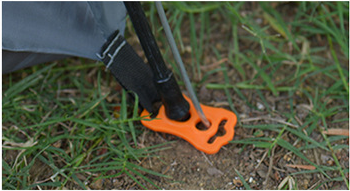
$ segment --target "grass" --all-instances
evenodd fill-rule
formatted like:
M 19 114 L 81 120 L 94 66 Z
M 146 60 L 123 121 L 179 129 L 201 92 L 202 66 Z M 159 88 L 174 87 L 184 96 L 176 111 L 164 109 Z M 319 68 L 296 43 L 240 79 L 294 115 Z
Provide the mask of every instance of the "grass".
M 162 177 L 166 176 L 141 167 L 137 165 L 145 157 L 152 156 L 155 152 L 167 148 L 162 145 L 141 148 L 137 144 L 136 137 L 141 133 L 140 125 L 133 122 L 141 120 L 137 112 L 137 98 L 134 105 L 128 105 L 126 98 L 126 92 L 122 91 L 120 103 L 109 103 L 106 99 L 112 92 L 102 92 L 102 86 L 110 82 L 101 82 L 102 65 L 88 65 L 83 69 L 79 67 L 75 70 L 68 66 L 58 67 L 54 63 L 38 70 L 34 67 L 20 72 L 25 74 L 28 70 L 29 75 L 21 80 L 15 82 L 11 81 L 18 73 L 8 75 L 8 84 L 14 84 L 10 86 L 4 85 L 2 105 L 3 113 L 3 185 L 3 189 L 28 189 L 79 188 L 87 189 L 86 185 L 98 180 L 126 175 L 132 178 L 140 177 L 152 183 L 143 173 L 147 173 Z M 96 80 L 97 84 L 93 85 L 88 82 L 87 71 L 91 71 L 95 67 Z M 46 176 L 32 169 L 45 165 Z M 118 114 L 112 110 L 119 105 L 121 109 Z M 76 76 L 71 82 L 70 76 Z M 114 114 L 119 115 L 118 119 Z
M 349 189 L 348 169 L 340 164 L 334 153 L 349 149 L 347 144 L 339 146 L 337 141 L 349 138 L 345 136 L 329 136 L 323 133 L 323 130 L 333 127 L 347 129 L 347 126 L 336 126 L 331 119 L 337 114 L 343 112 L 349 114 L 349 104 L 348 45 L 349 41 L 348 30 L 349 2 L 325 3 L 298 2 L 294 4 L 299 7 L 287 24 L 284 14 L 271 7 L 269 3 L 263 2 L 259 3 L 261 11 L 241 16 L 245 3 L 233 3 L 229 2 L 215 3 L 215 7 L 208 3 L 200 10 L 202 3 L 193 3 L 177 2 L 168 7 L 169 12 L 179 9 L 184 11 L 190 21 L 188 25 L 191 39 L 192 54 L 192 68 L 188 68 L 194 73 L 192 79 L 201 79 L 198 70 L 200 64 L 209 64 L 202 61 L 211 54 L 219 61 L 224 57 L 230 59 L 229 66 L 225 63 L 206 73 L 210 75 L 221 73 L 224 82 L 206 83 L 204 79 L 193 85 L 199 87 L 204 83 L 206 88 L 225 91 L 229 108 L 239 114 L 237 107 L 234 103 L 233 96 L 241 100 L 253 110 L 261 110 L 256 107 L 256 101 L 247 99 L 247 92 L 254 92 L 267 109 L 267 116 L 277 116 L 283 118 L 282 122 L 252 125 L 246 125 L 247 119 L 239 119 L 239 127 L 269 132 L 270 137 L 256 137 L 231 141 L 235 144 L 251 145 L 269 149 L 269 155 L 272 148 L 277 146 L 291 152 L 306 163 L 317 168 L 311 173 L 320 173 L 330 181 L 343 181 Z M 233 40 L 222 44 L 230 47 L 227 52 L 221 52 L 214 47 L 209 45 L 208 41 L 213 33 L 202 28 L 209 26 L 215 27 L 215 23 L 207 19 L 212 14 L 219 14 L 218 12 L 224 13 L 221 22 L 227 24 L 231 27 Z M 331 167 L 312 162 L 303 152 L 318 148 L 332 156 L 335 162 L 335 166 Z M 268 91 L 275 97 L 286 94 L 289 96 L 289 111 L 280 111 L 271 108 L 265 96 Z M 304 121 L 298 120 L 296 108 L 297 96 L 306 98 L 311 106 Z M 240 49 L 240 41 L 247 41 L 260 46 L 260 50 Z M 315 132 L 322 135 L 324 141 L 315 140 L 309 135 Z M 266 24 L 262 26 L 255 22 L 257 18 L 261 18 L 261 13 Z M 313 38 L 318 35 L 326 45 L 319 45 Z M 228 70 L 236 70 L 236 76 L 228 76 Z M 338 171 L 338 177 L 330 177 L 330 171 Z M 286 140 L 285 137 L 293 135 L 295 143 Z M 238 27 L 246 31 L 244 36 L 238 34 Z M 320 54 L 327 53 L 332 56 L 326 59 Z M 348 122 L 350 118 L 346 117 L 340 120 Z M 196 20 L 192 17 L 195 11 L 197 15 Z M 322 78 L 326 83 L 318 83 Z M 337 50 L 333 45 L 337 43 Z M 253 75 L 247 73 L 252 70 Z M 181 15 L 181 21 L 185 20 Z M 205 73 L 203 78 L 208 77 Z M 303 173 L 310 173 L 308 170 Z M 288 45 L 291 50 L 287 50 Z
M 254 133 L 240 139 L 235 139 L 229 143 L 242 147 L 241 151 L 256 148 L 265 149 L 268 153 L 267 159 L 275 159 L 277 151 L 285 154 L 290 153 L 296 158 L 294 163 L 314 166 L 314 170 L 299 170 L 287 174 L 286 178 L 269 189 L 289 189 L 302 188 L 298 179 L 307 174 L 319 174 L 321 181 L 309 186 L 315 189 L 321 188 L 325 189 L 330 182 L 343 183 L 349 190 L 348 169 L 337 155 L 349 151 L 348 136 L 338 135 L 333 136 L 325 134 L 324 130 L 335 128 L 348 129 L 349 116 L 349 29 L 349 2 L 300 2 L 271 4 L 266 2 L 168 2 L 164 4 L 176 40 L 196 90 L 203 86 L 210 91 L 222 91 L 226 98 L 226 108 L 235 112 L 239 118 L 237 128 Z M 166 145 L 157 145 L 150 147 L 144 147 L 138 143 L 144 129 L 139 122 L 140 118 L 137 113 L 137 98 L 135 103 L 129 102 L 126 97 L 127 92 L 114 90 L 116 83 L 109 73 L 103 71 L 103 64 L 81 59 L 68 59 L 57 64 L 36 66 L 3 76 L 2 108 L 3 168 L 3 189 L 22 189 L 87 188 L 100 180 L 117 179 L 128 177 L 142 188 L 147 188 L 144 182 L 158 186 L 148 178 L 148 174 L 163 177 L 167 176 L 142 167 L 143 160 L 156 155 L 159 150 L 166 149 Z M 153 3 L 144 3 L 147 15 L 152 23 L 152 28 L 167 61 L 179 79 L 179 73 L 173 60 Z M 326 165 L 315 160 L 311 153 L 317 152 L 331 156 L 335 165 Z M 248 173 L 236 167 L 235 171 L 247 189 L 255 187 L 246 182 Z M 39 166 L 43 166 L 42 170 L 46 177 L 34 171 Z M 215 67 L 208 69 L 202 67 L 217 63 Z M 127 30 L 127 35 L 133 36 L 133 31 Z M 130 188 L 129 184 L 120 188 Z M 306 113 L 302 116 L 300 108 Z M 117 106 L 121 111 L 113 110 Z M 244 109 L 243 105 L 247 106 L 249 110 Z

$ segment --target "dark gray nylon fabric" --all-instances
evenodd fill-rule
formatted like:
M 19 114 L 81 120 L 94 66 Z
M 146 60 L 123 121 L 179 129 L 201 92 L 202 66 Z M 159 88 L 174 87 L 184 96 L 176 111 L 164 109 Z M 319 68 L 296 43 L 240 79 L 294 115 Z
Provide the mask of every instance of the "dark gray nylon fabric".
M 2 2 L 2 49 L 11 53 L 3 55 L 3 74 L 18 69 L 36 64 L 41 59 L 34 59 L 35 55 L 37 58 L 44 56 L 46 61 L 52 60 L 57 57 L 75 56 L 99 60 L 96 54 L 100 51 L 102 46 L 113 32 L 118 30 L 124 35 L 126 11 L 123 2 L 84 2 L 81 1 L 77 2 Z M 27 59 L 21 60 L 17 58 L 5 57 L 10 55 L 13 57 L 17 51 L 21 58 L 24 54 Z M 31 57 L 30 53 L 34 53 Z
M 2 70 L 3 74 L 12 72 L 21 69 L 25 67 L 29 67 L 38 64 L 63 59 L 69 57 L 66 55 L 53 54 L 43 53 L 23 52 L 16 52 L 3 50 L 2 53 Z

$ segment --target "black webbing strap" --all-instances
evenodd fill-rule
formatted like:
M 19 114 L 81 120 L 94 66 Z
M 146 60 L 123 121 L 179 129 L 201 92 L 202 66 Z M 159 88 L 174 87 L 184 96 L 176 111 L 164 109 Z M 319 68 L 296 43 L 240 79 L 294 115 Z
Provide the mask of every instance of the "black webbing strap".
M 107 41 L 103 46 L 101 51 L 99 57 L 111 72 L 118 82 L 122 85 L 124 89 L 130 90 L 134 92 L 138 95 L 141 106 L 145 108 L 148 112 L 153 113 L 157 113 L 157 108 L 153 108 L 153 104 L 161 100 L 153 81 L 153 74 L 150 69 L 137 54 L 133 49 L 130 44 L 128 44 L 122 35 L 117 31 L 109 37 Z

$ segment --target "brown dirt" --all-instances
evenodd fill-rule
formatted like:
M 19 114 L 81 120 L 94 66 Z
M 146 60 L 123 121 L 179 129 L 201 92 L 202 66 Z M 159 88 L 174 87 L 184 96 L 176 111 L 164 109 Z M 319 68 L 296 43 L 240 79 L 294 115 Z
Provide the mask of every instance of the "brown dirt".
M 208 189 L 245 189 L 241 180 L 240 180 L 236 170 L 241 174 L 252 189 L 277 189 L 278 185 L 290 174 L 300 171 L 300 169 L 288 167 L 287 165 L 296 164 L 300 164 L 307 165 L 307 163 L 289 151 L 279 146 L 275 147 L 269 155 L 267 149 L 254 147 L 253 145 L 245 146 L 241 144 L 229 144 L 223 147 L 218 153 L 211 155 L 206 154 L 196 149 L 190 144 L 180 138 L 167 134 L 154 132 L 140 125 L 144 133 L 138 137 L 139 146 L 144 147 L 170 142 L 171 148 L 155 153 L 156 157 L 145 158 L 139 165 L 148 169 L 170 176 L 170 178 L 164 178 L 145 173 L 143 174 L 162 189 L 187 189 L 191 190 Z M 265 108 L 258 110 L 253 109 L 249 107 L 232 92 L 235 107 L 244 125 L 269 124 L 277 124 L 277 120 L 286 120 L 278 113 L 271 113 Z M 321 183 L 328 180 L 325 176 L 319 173 L 300 174 L 293 176 L 294 181 L 298 183 L 298 189 L 307 189 L 314 188 Z M 103 182 L 103 186 L 96 182 L 92 188 L 125 189 L 140 189 L 142 188 L 129 178 L 125 176 Z M 310 149 L 302 153 L 313 162 L 319 165 L 334 166 L 334 161 L 330 153 L 317 148 L 318 149 Z M 234 140 L 239 140 L 251 137 L 277 137 L 278 133 L 271 131 L 261 131 L 245 128 L 238 124 L 235 128 L 235 135 Z M 269 107 L 273 107 L 277 109 L 281 112 L 285 111 L 290 112 L 289 100 L 290 98 L 286 93 L 282 93 L 277 97 L 273 96 L 270 91 L 262 91 L 269 103 Z M 221 107 L 228 109 L 228 103 L 222 100 L 227 100 L 223 90 L 209 90 L 201 87 L 199 91 L 206 92 L 206 96 L 200 95 L 199 97 L 201 102 L 212 106 L 219 102 L 214 102 L 210 100 L 221 99 Z M 301 106 L 309 104 L 307 99 L 294 94 L 293 99 L 296 115 L 300 120 L 304 120 L 308 112 Z M 348 150 L 336 150 L 336 155 L 342 167 L 349 168 L 349 163 Z M 346 184 L 342 181 L 332 181 L 322 185 L 319 189 L 346 189 Z M 248 90 L 242 92 L 248 96 L 250 104 L 257 105 L 262 102 L 256 93 Z M 297 137 L 289 133 L 282 138 L 297 147 L 304 146 Z M 316 131 L 310 135 L 315 141 L 322 142 L 323 140 L 322 136 Z M 143 180 L 139 180 L 143 185 L 150 189 L 155 189 L 157 188 Z M 347 127 L 349 122 L 340 122 L 331 127 Z M 344 118 L 345 111 L 334 116 L 332 120 L 339 118 Z M 339 172 L 326 172 L 329 176 L 334 177 L 339 176 Z M 337 142 L 337 144 L 348 144 L 348 140 L 342 140 Z
M 243 185 L 236 171 L 236 170 L 241 174 L 252 189 L 276 189 L 283 179 L 292 173 L 299 171 L 298 169 L 287 167 L 286 164 L 306 164 L 304 161 L 287 150 L 277 146 L 273 150 L 270 157 L 268 154 L 268 149 L 260 148 L 256 148 L 252 145 L 244 147 L 239 144 L 229 144 L 223 147 L 217 154 L 209 155 L 195 149 L 192 145 L 185 141 L 174 136 L 161 133 L 157 133 L 146 129 L 142 136 L 139 137 L 139 142 L 144 146 L 150 146 L 170 141 L 175 141 L 170 144 L 171 148 L 155 154 L 159 156 L 144 160 L 141 164 L 144 167 L 162 173 L 172 178 L 164 178 L 151 175 L 145 175 L 162 189 L 188 189 L 192 190 L 203 189 L 244 189 Z M 318 173 L 299 175 L 294 176 L 294 181 L 298 183 L 298 189 L 308 189 L 313 187 L 320 183 L 327 180 L 324 176 Z M 307 152 L 303 153 L 308 159 L 320 165 L 334 166 L 334 162 L 329 153 L 325 153 L 320 149 L 311 149 Z M 261 135 L 256 135 L 257 132 L 237 125 L 235 129 L 235 140 L 256 136 L 277 137 L 277 133 L 266 131 L 260 132 Z M 345 182 L 330 182 L 320 187 L 322 189 L 346 189 Z M 337 154 L 343 166 L 348 167 L 349 165 L 345 164 L 349 159 L 347 153 L 338 151 Z M 248 115 L 252 118 L 268 114 L 265 112 L 251 111 L 247 113 L 239 113 L 243 116 Z M 296 147 L 302 146 L 297 141 L 297 137 L 289 134 L 283 138 L 291 143 L 295 143 Z M 246 122 L 243 124 L 265 124 L 270 121 L 267 119 L 250 122 Z M 313 139 L 320 142 L 323 140 L 321 135 L 317 133 L 312 133 Z M 123 188 L 130 189 L 139 189 L 138 185 L 133 184 L 132 187 L 128 186 Z M 148 183 L 142 181 L 147 188 L 156 188 Z M 343 140 L 338 143 L 347 144 L 345 139 Z M 238 107 L 239 112 L 246 107 Z M 282 111 L 283 103 L 282 106 L 278 106 Z M 277 115 L 270 118 L 277 118 Z M 303 115 L 301 110 L 299 115 Z

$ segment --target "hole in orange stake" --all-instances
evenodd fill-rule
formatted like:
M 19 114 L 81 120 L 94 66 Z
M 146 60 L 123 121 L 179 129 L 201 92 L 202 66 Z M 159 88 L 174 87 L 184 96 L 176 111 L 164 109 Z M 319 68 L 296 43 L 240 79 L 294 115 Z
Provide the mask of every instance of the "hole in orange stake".
M 187 141 L 191 144 L 197 149 L 203 151 L 208 154 L 214 154 L 218 152 L 222 146 L 228 144 L 229 141 L 233 139 L 234 133 L 234 126 L 236 125 L 237 119 L 236 115 L 232 112 L 225 109 L 206 106 L 201 104 L 202 110 L 212 125 L 209 128 L 205 127 L 204 124 L 200 122 L 200 119 L 190 99 L 184 95 L 185 99 L 189 102 L 190 106 L 190 111 L 191 116 L 188 120 L 181 122 L 172 120 L 167 118 L 163 105 L 159 110 L 158 115 L 152 120 L 150 120 L 149 113 L 145 110 L 141 113 L 141 117 L 145 118 L 140 122 L 148 128 L 154 131 L 168 133 L 182 138 Z
M 210 144 L 211 144 L 215 141 L 216 137 L 217 136 L 214 136 L 212 137 L 208 140 L 209 145 Z
M 228 120 L 222 120 L 219 125 L 218 131 L 217 131 L 215 135 L 208 140 L 208 143 L 211 144 L 214 142 L 217 137 L 220 137 L 225 135 L 226 133 L 226 131 L 224 127 L 227 121 Z
M 197 129 L 203 131 L 205 131 L 209 129 L 211 127 L 207 128 L 209 127 L 206 127 L 201 121 L 197 123 L 196 126 Z

